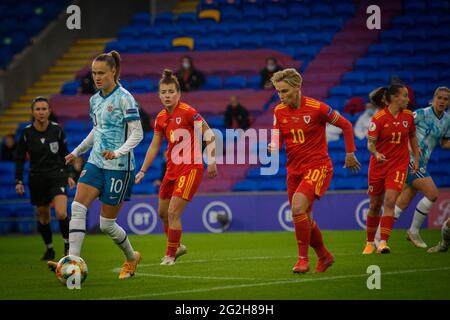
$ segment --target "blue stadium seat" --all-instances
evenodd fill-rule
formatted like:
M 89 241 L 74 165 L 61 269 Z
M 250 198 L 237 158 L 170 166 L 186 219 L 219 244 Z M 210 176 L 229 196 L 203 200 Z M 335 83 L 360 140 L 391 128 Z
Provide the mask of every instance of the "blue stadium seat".
M 239 47 L 243 49 L 248 49 L 261 48 L 263 44 L 263 37 L 260 35 L 254 35 L 250 36 L 242 36 L 238 38 L 239 40 L 240 45 Z
M 352 88 L 348 86 L 335 86 L 337 87 L 333 87 L 330 91 L 330 96 L 337 97 L 341 97 L 348 98 L 352 96 Z
M 311 11 L 307 5 L 305 4 L 300 3 L 296 2 L 298 3 L 290 3 L 289 7 L 288 11 L 289 10 L 290 15 L 294 16 L 305 17 L 309 18 L 311 15 Z
M 129 85 L 130 86 L 130 90 L 134 93 L 142 93 L 151 92 L 154 88 L 152 81 L 149 79 L 139 79 L 137 80 L 131 81 Z
M 261 79 L 260 75 L 250 75 L 252 76 L 247 76 L 247 88 L 258 89 L 260 89 L 260 83 Z
M 136 13 L 132 18 L 132 24 L 136 26 L 140 26 L 141 27 L 149 25 L 151 20 L 151 16 L 150 13 L 146 12 L 138 12 L 140 13 Z
M 80 83 L 78 80 L 74 80 L 74 81 L 65 82 L 61 90 L 61 94 L 64 95 L 76 95 L 79 87 L 80 87 Z
M 308 36 L 304 33 L 291 33 L 293 34 L 288 34 L 285 36 L 286 42 L 293 46 L 299 46 L 298 50 L 299 49 L 303 49 L 306 51 L 307 48 L 302 46 L 308 44 Z
M 450 66 L 450 59 L 447 53 L 443 55 L 436 55 L 428 57 L 427 56 L 426 62 L 427 60 L 427 65 L 430 66 L 439 68 L 440 67 L 446 67 Z
M 172 24 L 173 20 L 173 16 L 172 13 L 168 12 L 164 12 L 157 14 L 154 19 L 154 24 L 159 26 L 160 25 L 168 25 Z
M 264 10 L 261 9 L 253 6 L 249 6 L 244 10 L 243 11 L 243 19 L 246 21 L 263 21 L 265 17 Z
M 224 117 L 222 116 L 211 116 L 206 119 L 206 120 L 208 124 L 211 128 L 223 128 L 224 126 Z
M 377 70 L 378 64 L 378 59 L 373 57 L 365 57 L 357 60 L 355 65 L 355 69 L 361 72 L 367 72 Z
M 289 14 L 287 10 L 284 6 L 269 4 L 265 6 L 265 18 L 269 20 L 278 19 L 282 20 L 287 18 Z
M 186 25 L 195 24 L 197 21 L 197 15 L 196 13 L 186 12 L 180 14 L 174 18 L 174 22 L 179 25 Z
M 402 63 L 402 58 L 400 57 L 386 57 L 386 58 L 378 60 L 378 66 L 380 69 L 387 70 L 396 70 L 401 69 Z
M 393 25 L 396 26 L 404 28 L 408 28 L 416 26 L 417 22 L 414 18 L 413 16 L 409 16 L 405 15 L 403 16 L 399 16 L 394 18 L 393 21 Z
M 300 26 L 300 24 L 295 20 L 286 20 L 278 23 L 277 24 L 277 30 L 281 33 L 295 32 L 299 30 Z
M 224 89 L 244 89 L 246 86 L 246 78 L 245 76 L 237 75 L 235 76 L 228 77 L 224 79 L 223 84 Z
M 352 16 L 355 12 L 355 7 L 353 4 L 349 3 L 343 3 L 337 2 L 336 4 L 335 2 L 334 13 L 335 15 L 340 16 Z
M 379 56 L 384 56 L 390 53 L 390 45 L 383 43 L 376 43 L 378 44 L 373 44 L 369 46 L 368 50 L 369 54 L 371 54 Z
M 275 27 L 274 23 L 270 22 L 260 22 L 252 25 L 252 29 L 251 30 L 253 34 L 264 33 L 268 34 L 274 32 L 275 28 Z
M 425 11 L 426 11 L 426 4 L 425 2 L 413 1 L 405 1 L 404 6 L 404 10 L 410 14 L 413 13 L 421 13 Z
M 222 77 L 218 76 L 214 76 L 212 75 L 207 77 L 206 82 L 202 87 L 202 89 L 207 90 L 213 90 L 222 89 L 223 85 L 222 81 Z
M 390 79 L 390 74 L 385 71 L 372 71 L 374 72 L 367 73 L 367 81 L 369 81 L 373 83 L 388 83 Z
M 333 9 L 331 5 L 318 3 L 313 6 L 312 5 L 311 14 L 314 18 L 321 19 L 326 19 L 332 16 L 333 14 Z
M 348 85 L 356 85 L 363 84 L 366 80 L 366 73 L 364 72 L 354 71 L 356 72 L 351 72 L 344 74 L 343 78 L 342 79 L 343 83 L 347 84 Z
M 202 38 L 195 38 L 194 41 L 194 46 L 195 50 L 213 50 L 217 48 L 218 47 L 217 43 L 215 39 L 211 37 L 212 38 L 206 38 L 200 37 Z
M 234 22 L 241 21 L 242 19 L 242 13 L 239 9 L 231 7 L 226 8 L 222 9 L 221 10 L 221 20 L 227 22 Z
M 401 41 L 403 36 L 403 31 L 401 30 L 397 30 L 393 29 L 395 30 L 390 30 L 382 32 L 381 34 L 381 38 L 384 43 L 396 43 L 397 41 Z
M 230 24 L 229 24 L 225 22 L 220 22 L 222 23 L 215 24 L 208 27 L 208 34 L 212 34 L 214 35 L 221 36 L 230 34 Z
M 438 70 L 432 70 L 424 69 L 426 70 L 416 71 L 414 74 L 414 80 L 417 81 L 424 81 L 433 82 L 439 79 L 439 74 Z

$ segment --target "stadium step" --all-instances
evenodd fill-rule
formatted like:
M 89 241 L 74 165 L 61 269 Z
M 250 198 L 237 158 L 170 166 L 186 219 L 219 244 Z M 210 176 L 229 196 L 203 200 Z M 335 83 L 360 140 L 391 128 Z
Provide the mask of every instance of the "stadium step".
M 41 80 L 44 81 L 60 80 L 66 82 L 64 81 L 69 81 L 74 79 L 74 75 L 71 71 L 70 73 L 48 74 L 46 74 L 41 77 Z
M 197 9 L 199 2 L 198 0 L 189 0 L 185 1 L 178 1 L 175 7 L 173 8 L 172 13 L 178 15 L 176 14 L 187 13 L 195 13 Z
M 31 87 L 26 90 L 26 94 L 22 95 L 7 108 L 0 116 L 0 137 L 11 133 L 15 133 L 18 123 L 30 120 L 30 102 L 37 96 L 42 96 L 49 98 L 53 95 L 59 93 L 65 82 L 74 80 L 76 73 L 89 63 L 92 57 L 104 51 L 105 44 L 115 39 L 109 38 L 99 38 L 97 39 L 80 39 L 72 46 L 67 51 L 62 58 L 58 59 L 52 67 Z

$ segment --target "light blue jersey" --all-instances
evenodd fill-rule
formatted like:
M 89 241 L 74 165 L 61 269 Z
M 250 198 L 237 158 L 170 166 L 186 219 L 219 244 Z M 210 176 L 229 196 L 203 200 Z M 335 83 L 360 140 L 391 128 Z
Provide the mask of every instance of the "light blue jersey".
M 103 159 L 102 152 L 108 150 L 112 151 L 116 150 L 124 144 L 127 139 L 128 129 L 127 122 L 140 119 L 138 106 L 132 95 L 122 87 L 118 85 L 108 96 L 102 96 L 101 91 L 91 97 L 90 102 L 90 114 L 94 127 L 94 141 L 92 150 L 88 161 L 99 168 L 110 170 L 132 171 L 135 167 L 135 162 L 133 150 L 119 158 L 111 160 Z
M 442 139 L 450 139 L 450 116 L 446 111 L 441 118 L 438 118 L 432 106 L 424 108 L 414 111 L 414 119 L 416 127 L 416 134 L 419 147 L 422 153 L 419 163 L 420 168 L 426 168 L 427 164 L 436 145 L 440 143 Z M 411 154 L 411 162 L 415 157 Z

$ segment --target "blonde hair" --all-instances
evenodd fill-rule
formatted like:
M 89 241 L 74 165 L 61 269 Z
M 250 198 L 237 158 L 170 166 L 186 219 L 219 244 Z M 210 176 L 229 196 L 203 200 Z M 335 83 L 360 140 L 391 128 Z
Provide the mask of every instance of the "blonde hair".
M 175 85 L 177 92 L 180 92 L 180 86 L 179 82 L 177 78 L 174 74 L 172 70 L 166 69 L 165 69 L 162 74 L 162 76 L 159 82 L 159 86 L 161 86 L 163 84 L 167 84 L 167 85 L 171 84 L 175 84 Z
M 300 88 L 302 84 L 302 77 L 298 71 L 293 68 L 288 68 L 274 73 L 270 80 L 274 84 L 278 82 L 284 81 L 290 85 L 292 87 L 296 88 Z
M 115 73 L 114 78 L 115 83 L 118 83 L 119 78 L 121 69 L 121 60 L 120 55 L 117 51 L 113 50 L 108 53 L 103 53 L 98 55 L 94 60 L 94 62 L 97 61 L 105 61 L 111 69 L 111 70 L 115 69 Z
M 437 96 L 439 91 L 444 91 L 448 94 L 450 94 L 450 90 L 449 88 L 445 86 L 440 86 L 442 87 L 438 87 L 435 91 L 433 96 L 435 96 L 433 97 Z

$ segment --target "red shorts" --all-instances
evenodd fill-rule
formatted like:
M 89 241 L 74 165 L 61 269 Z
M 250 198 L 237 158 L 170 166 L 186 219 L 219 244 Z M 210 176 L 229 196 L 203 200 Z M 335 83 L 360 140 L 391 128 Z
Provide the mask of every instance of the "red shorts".
M 368 183 L 368 194 L 371 196 L 375 196 L 379 195 L 383 193 L 388 189 L 396 190 L 400 193 L 402 190 L 405 181 L 407 177 L 408 167 L 402 168 L 397 167 L 397 168 L 388 169 L 382 174 L 374 168 L 369 168 Z
M 164 199 L 169 199 L 174 196 L 182 198 L 188 201 L 191 201 L 199 186 L 202 180 L 203 176 L 204 168 L 195 168 L 182 175 L 175 179 L 171 180 L 167 179 L 165 175 L 160 186 L 159 198 Z
M 331 165 L 322 165 L 311 168 L 302 173 L 296 174 L 288 174 L 287 179 L 287 187 L 289 203 L 292 204 L 292 200 L 294 193 L 299 192 L 303 193 L 307 197 L 311 206 L 315 198 L 320 198 L 327 191 L 331 181 L 333 173 L 333 169 Z

